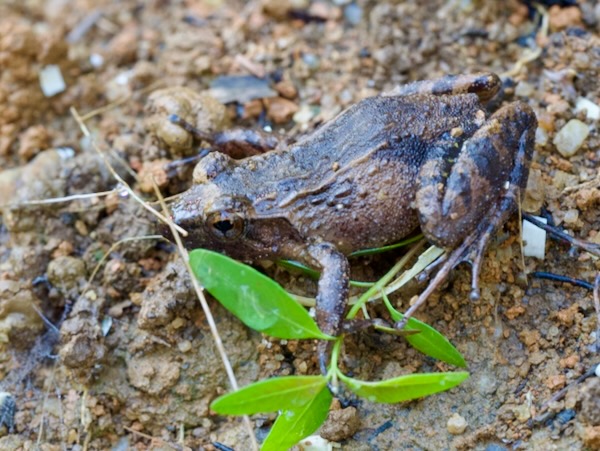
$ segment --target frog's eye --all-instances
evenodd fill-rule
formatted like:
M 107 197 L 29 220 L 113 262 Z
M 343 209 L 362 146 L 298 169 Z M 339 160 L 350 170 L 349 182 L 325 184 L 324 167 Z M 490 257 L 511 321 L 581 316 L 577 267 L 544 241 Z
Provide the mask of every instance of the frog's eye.
M 224 211 L 212 213 L 208 218 L 207 223 L 209 229 L 212 234 L 221 239 L 232 240 L 238 238 L 244 233 L 245 225 L 244 219 L 239 214 Z

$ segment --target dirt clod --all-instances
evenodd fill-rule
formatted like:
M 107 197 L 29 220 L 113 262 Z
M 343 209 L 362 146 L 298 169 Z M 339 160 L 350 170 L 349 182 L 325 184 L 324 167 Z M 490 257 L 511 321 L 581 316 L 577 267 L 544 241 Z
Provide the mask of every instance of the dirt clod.
M 347 408 L 336 410 L 332 410 L 326 422 L 322 427 L 320 431 L 321 437 L 334 442 L 338 442 L 346 439 L 354 435 L 360 426 L 360 421 L 357 409 L 354 407 L 347 407 Z
M 453 435 L 459 435 L 463 433 L 466 429 L 468 425 L 466 419 L 460 415 L 455 413 L 448 419 L 446 427 L 449 433 Z

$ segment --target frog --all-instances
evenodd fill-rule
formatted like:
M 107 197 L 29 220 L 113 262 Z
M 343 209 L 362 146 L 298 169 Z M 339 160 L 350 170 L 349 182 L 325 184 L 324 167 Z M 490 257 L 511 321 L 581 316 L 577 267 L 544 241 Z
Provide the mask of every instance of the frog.
M 322 332 L 337 337 L 344 331 L 344 319 L 349 289 L 349 254 L 360 249 L 377 247 L 396 242 L 412 233 L 418 226 L 428 241 L 447 252 L 426 271 L 438 271 L 406 315 L 406 319 L 441 285 L 455 266 L 462 262 L 471 263 L 472 281 L 471 298 L 477 298 L 479 291 L 478 281 L 484 253 L 491 237 L 516 209 L 520 193 L 525 189 L 533 150 L 537 118 L 530 106 L 520 101 L 508 103 L 490 114 L 485 107 L 497 95 L 502 83 L 497 74 L 486 72 L 447 76 L 436 79 L 418 81 L 397 87 L 391 91 L 359 101 L 313 132 L 291 144 L 273 145 L 272 140 L 254 139 L 252 144 L 268 141 L 263 152 L 237 160 L 218 150 L 204 156 L 194 169 L 192 186 L 180 195 L 170 208 L 173 221 L 189 233 L 182 241 L 187 248 L 208 248 L 245 262 L 286 259 L 297 261 L 320 271 L 316 301 L 316 321 Z M 323 367 L 326 351 L 322 347 L 320 359 Z M 222 134 L 213 144 L 223 143 Z

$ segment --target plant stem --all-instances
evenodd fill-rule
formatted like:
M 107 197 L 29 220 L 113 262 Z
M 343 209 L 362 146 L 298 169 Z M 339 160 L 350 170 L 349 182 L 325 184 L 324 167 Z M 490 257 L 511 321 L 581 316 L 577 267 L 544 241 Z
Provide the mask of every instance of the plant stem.
M 384 288 L 393 278 L 424 245 L 425 241 L 421 240 L 406 253 L 390 270 L 359 298 L 359 300 L 351 308 L 346 318 L 349 319 L 353 319 L 364 304 L 369 301 L 369 299 Z

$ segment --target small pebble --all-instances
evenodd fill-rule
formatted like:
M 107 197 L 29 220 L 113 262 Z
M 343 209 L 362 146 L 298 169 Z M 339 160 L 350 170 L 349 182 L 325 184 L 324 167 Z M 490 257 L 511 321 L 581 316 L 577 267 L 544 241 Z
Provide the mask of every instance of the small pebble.
M 178 349 L 183 353 L 189 352 L 192 348 L 192 343 L 188 340 L 183 340 L 177 344 Z
M 577 99 L 575 110 L 575 114 L 585 110 L 586 112 L 586 118 L 589 120 L 600 120 L 600 106 L 586 98 L 582 97 Z
M 361 22 L 362 18 L 362 8 L 358 5 L 354 3 L 351 3 L 344 8 L 344 17 L 347 22 L 352 25 L 357 25 Z
M 549 16 L 549 23 L 551 31 L 559 31 L 569 27 L 581 25 L 581 12 L 578 6 L 562 7 L 558 5 L 554 5 L 548 10 Z
M 316 114 L 315 109 L 305 104 L 300 107 L 298 111 L 294 114 L 293 119 L 297 124 L 301 124 L 303 125 L 308 123 Z
M 251 75 L 245 75 L 241 76 L 236 75 L 232 76 L 219 76 L 211 82 L 209 94 L 223 104 L 234 102 L 245 103 L 251 100 L 259 98 L 264 98 L 276 96 L 277 92 L 272 89 L 268 81 Z
M 467 422 L 465 418 L 455 412 L 447 421 L 447 429 L 450 434 L 457 435 L 463 434 L 467 426 Z
M 545 146 L 547 144 L 548 140 L 548 135 L 546 131 L 542 128 L 541 127 L 537 127 L 535 135 L 535 143 L 541 146 Z
M 520 81 L 515 88 L 515 95 L 519 97 L 528 97 L 532 95 L 534 91 L 534 87 L 531 84 L 524 81 Z
M 569 157 L 575 154 L 582 145 L 589 134 L 589 128 L 587 124 L 577 119 L 571 119 L 555 136 L 553 142 L 562 156 Z
M 563 219 L 564 222 L 568 224 L 572 224 L 576 222 L 577 222 L 579 215 L 579 211 L 576 209 L 570 209 L 565 212 Z
M 517 419 L 520 423 L 524 423 L 531 418 L 531 414 L 530 409 L 527 405 L 523 404 L 518 406 L 514 409 L 514 413 Z
M 311 69 L 316 69 L 319 67 L 320 63 L 319 58 L 315 55 L 311 53 L 306 53 L 302 55 L 302 59 L 307 66 Z
M 289 121 L 298 110 L 298 105 L 292 101 L 281 97 L 275 97 L 268 100 L 267 105 L 267 114 L 270 119 L 277 124 L 285 123 L 285 122 Z
M 298 443 L 299 448 L 305 451 L 328 451 L 332 449 L 331 442 L 326 439 L 321 437 L 317 435 L 307 437 Z
M 598 377 L 600 377 L 600 364 L 599 364 L 597 365 L 596 366 L 595 371 L 595 375 Z
M 90 55 L 89 60 L 91 65 L 95 68 L 100 68 L 104 63 L 104 57 L 98 53 L 94 53 Z
M 69 256 L 62 256 L 53 260 L 48 264 L 47 271 L 48 280 L 52 285 L 69 290 L 76 287 L 79 282 L 86 277 L 86 270 L 84 261 L 78 258 Z
M 56 65 L 47 65 L 40 71 L 39 76 L 40 86 L 45 97 L 51 97 L 62 92 L 66 89 L 66 84 L 62 75 L 60 67 Z

